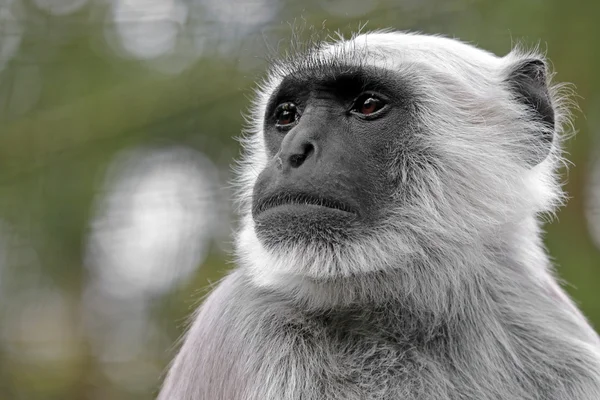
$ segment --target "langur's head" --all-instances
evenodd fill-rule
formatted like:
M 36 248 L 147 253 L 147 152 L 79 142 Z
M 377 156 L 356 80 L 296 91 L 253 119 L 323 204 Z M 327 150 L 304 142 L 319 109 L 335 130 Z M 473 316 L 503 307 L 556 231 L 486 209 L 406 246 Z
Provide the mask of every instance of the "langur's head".
M 562 198 L 556 178 L 562 130 L 567 118 L 563 101 L 556 86 L 551 87 L 547 64 L 541 54 L 516 49 L 503 58 L 456 40 L 441 37 L 392 32 L 377 32 L 323 44 L 274 64 L 258 91 L 239 175 L 242 226 L 237 241 L 239 258 L 260 284 L 269 285 L 296 277 L 327 279 L 403 267 L 410 260 L 442 258 L 444 253 L 494 242 L 507 228 L 554 208 Z

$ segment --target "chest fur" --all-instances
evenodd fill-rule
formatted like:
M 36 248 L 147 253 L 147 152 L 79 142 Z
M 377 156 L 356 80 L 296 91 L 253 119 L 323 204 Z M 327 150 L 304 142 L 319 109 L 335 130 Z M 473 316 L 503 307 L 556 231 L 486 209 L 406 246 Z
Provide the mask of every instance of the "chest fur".
M 581 369 L 566 359 L 560 363 L 549 359 L 542 349 L 519 338 L 507 338 L 506 342 L 465 331 L 461 337 L 448 335 L 444 330 L 435 335 L 416 337 L 417 331 L 409 334 L 387 331 L 385 327 L 353 323 L 333 326 L 320 323 L 271 325 L 266 335 L 265 345 L 254 348 L 264 361 L 251 368 L 256 374 L 254 378 L 248 380 L 247 399 L 316 400 L 377 400 L 502 399 L 568 399 L 576 392 L 577 381 L 584 376 L 573 376 Z

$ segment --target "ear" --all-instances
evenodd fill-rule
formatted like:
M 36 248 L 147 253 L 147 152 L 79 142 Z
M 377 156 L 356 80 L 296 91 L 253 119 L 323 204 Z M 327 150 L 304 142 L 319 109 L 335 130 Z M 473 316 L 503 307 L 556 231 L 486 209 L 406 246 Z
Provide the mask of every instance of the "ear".
M 555 118 L 555 114 L 548 86 L 548 76 L 546 63 L 542 59 L 534 58 L 527 58 L 529 59 L 519 60 L 509 71 L 507 81 L 511 90 L 515 95 L 516 100 L 529 107 L 532 112 L 531 114 L 535 121 L 541 124 L 539 132 L 533 132 L 537 135 L 532 141 L 536 146 L 531 162 L 534 165 L 544 160 L 550 151 L 554 137 Z

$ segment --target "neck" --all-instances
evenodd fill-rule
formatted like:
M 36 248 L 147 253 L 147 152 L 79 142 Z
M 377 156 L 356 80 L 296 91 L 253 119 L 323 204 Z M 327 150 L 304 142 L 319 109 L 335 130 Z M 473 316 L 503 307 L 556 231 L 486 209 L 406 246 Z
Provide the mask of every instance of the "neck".
M 480 317 L 474 314 L 494 313 L 495 304 L 517 304 L 530 296 L 546 296 L 544 286 L 553 281 L 547 269 L 548 262 L 540 241 L 537 224 L 533 218 L 517 225 L 500 229 L 492 242 L 487 243 L 482 240 L 464 245 L 455 243 L 450 246 L 446 240 L 443 250 L 432 246 L 418 255 L 399 260 L 395 268 L 327 279 L 318 279 L 296 276 L 291 276 L 272 288 L 305 310 L 326 311 L 348 309 L 367 309 L 387 304 L 395 304 L 394 310 L 401 310 L 424 324 L 438 325 Z

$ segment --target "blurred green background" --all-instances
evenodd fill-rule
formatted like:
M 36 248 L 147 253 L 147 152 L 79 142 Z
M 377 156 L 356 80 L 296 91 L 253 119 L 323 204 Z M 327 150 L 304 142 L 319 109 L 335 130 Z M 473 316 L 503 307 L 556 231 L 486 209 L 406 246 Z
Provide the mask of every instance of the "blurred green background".
M 230 164 L 240 151 L 234 137 L 239 134 L 255 80 L 263 75 L 269 48 L 290 37 L 292 22 L 350 33 L 366 21 L 369 29 L 390 27 L 456 36 L 502 55 L 517 41 L 546 48 L 560 81 L 575 83 L 581 111 L 576 113 L 575 127 L 580 133 L 567 145 L 573 165 L 564 177 L 571 201 L 547 227 L 547 245 L 567 288 L 596 327 L 600 327 L 600 37 L 599 1 L 487 0 L 302 0 L 0 0 L 0 400 L 152 399 L 189 315 L 208 285 L 230 268 L 231 232 L 235 225 L 235 211 L 230 204 Z

